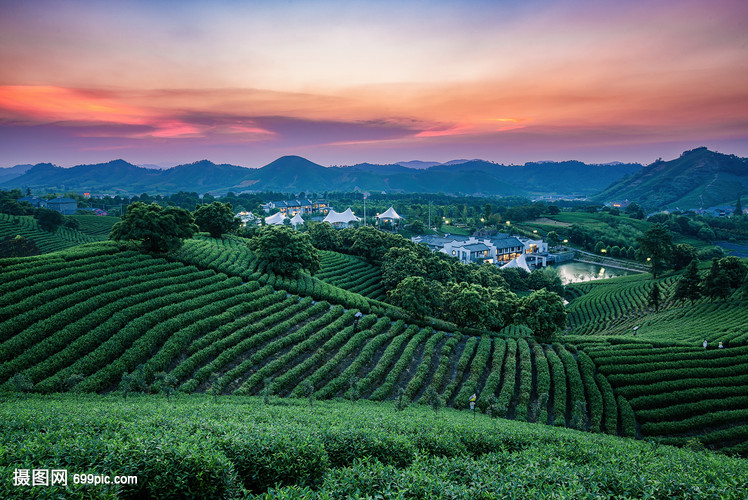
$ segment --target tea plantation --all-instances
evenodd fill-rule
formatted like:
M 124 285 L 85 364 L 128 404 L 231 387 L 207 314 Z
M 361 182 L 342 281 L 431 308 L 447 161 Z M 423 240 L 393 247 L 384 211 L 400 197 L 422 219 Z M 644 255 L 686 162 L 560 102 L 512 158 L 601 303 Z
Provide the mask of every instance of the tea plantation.
M 181 396 L 169 402 L 158 396 L 129 397 L 56 395 L 11 399 L 0 406 L 1 435 L 0 477 L 11 478 L 15 469 L 65 469 L 72 474 L 136 475 L 137 485 L 74 485 L 70 478 L 67 486 L 15 486 L 8 479 L 0 482 L 1 498 L 155 498 L 320 498 L 688 498 L 742 499 L 748 495 L 748 467 L 743 459 L 603 435 L 509 421 L 447 409 L 436 413 L 424 406 L 411 406 L 397 412 L 392 403 L 354 402 L 316 402 L 310 407 L 306 400 L 271 398 L 266 405 L 261 398 Z
M 168 485 L 163 467 L 174 467 L 174 491 L 200 491 L 194 496 L 233 497 L 269 490 L 281 498 L 364 497 L 388 490 L 395 497 L 495 498 L 521 491 L 520 497 L 690 497 L 745 498 L 746 462 L 725 455 L 748 456 L 748 300 L 737 291 L 728 300 L 687 304 L 665 302 L 655 314 L 645 300 L 652 281 L 640 275 L 569 287 L 569 331 L 552 343 L 538 343 L 526 327 L 510 326 L 498 333 L 470 334 L 444 322 L 411 322 L 405 312 L 384 302 L 378 268 L 356 258 L 322 251 L 322 269 L 316 277 L 287 278 L 269 273 L 238 236 L 214 239 L 199 235 L 169 257 L 155 257 L 111 241 L 89 243 L 39 256 L 0 260 L 0 391 L 10 400 L 0 408 L 4 475 L 21 464 L 130 471 L 149 477 L 136 488 L 106 491 L 113 496 L 159 495 Z M 155 395 L 122 399 L 132 393 L 179 393 L 174 407 Z M 467 409 L 471 394 L 478 394 L 476 421 Z M 667 443 L 708 450 L 700 454 L 668 447 Z M 662 288 L 672 287 L 677 277 L 660 278 Z M 728 349 L 716 349 L 716 340 L 728 343 Z M 649 444 L 615 437 L 645 438 Z M 434 415 L 431 406 L 451 408 Z M 701 346 L 704 335 L 711 339 L 707 350 Z M 27 400 L 12 394 L 34 392 Z M 51 489 L 34 494 L 54 496 Z M 191 476 L 203 467 L 199 480 Z

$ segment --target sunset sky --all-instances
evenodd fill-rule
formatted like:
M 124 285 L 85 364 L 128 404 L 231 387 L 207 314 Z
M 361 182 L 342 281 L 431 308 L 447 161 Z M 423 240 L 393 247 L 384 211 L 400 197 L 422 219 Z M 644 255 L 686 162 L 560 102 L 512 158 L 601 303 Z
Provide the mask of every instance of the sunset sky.
M 0 4 L 0 166 L 44 162 L 67 166 L 122 158 L 133 163 L 169 166 L 203 159 L 258 168 L 282 155 L 300 155 L 324 165 L 413 160 L 446 161 L 458 158 L 479 158 L 503 163 L 576 159 L 589 162 L 632 161 L 647 163 L 702 145 L 726 153 L 748 157 L 748 3 L 744 0 L 690 0 L 356 1 L 99 1 L 3 0 Z

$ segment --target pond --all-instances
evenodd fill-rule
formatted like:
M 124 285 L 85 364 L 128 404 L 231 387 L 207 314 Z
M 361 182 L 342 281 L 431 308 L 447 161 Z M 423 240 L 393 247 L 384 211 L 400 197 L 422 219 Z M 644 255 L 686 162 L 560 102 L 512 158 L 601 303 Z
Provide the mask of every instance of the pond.
M 727 251 L 728 254 L 734 256 L 742 258 L 748 258 L 748 245 L 744 242 L 739 243 L 722 241 L 719 241 L 715 244 Z
M 601 265 L 578 262 L 568 262 L 552 266 L 557 272 L 563 284 L 574 283 L 637 274 L 636 272 L 626 270 L 607 267 Z

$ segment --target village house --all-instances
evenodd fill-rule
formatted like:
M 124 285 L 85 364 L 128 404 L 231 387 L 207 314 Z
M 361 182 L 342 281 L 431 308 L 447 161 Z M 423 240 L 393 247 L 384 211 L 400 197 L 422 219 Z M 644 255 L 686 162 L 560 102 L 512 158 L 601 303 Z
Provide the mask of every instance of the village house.
M 321 200 L 311 201 L 307 199 L 303 199 L 301 200 L 289 200 L 271 201 L 262 205 L 263 210 L 267 213 L 275 209 L 277 209 L 285 215 L 291 217 L 299 213 L 303 215 L 306 215 L 314 213 L 320 213 L 327 214 L 330 209 L 325 200 Z
M 479 264 L 490 263 L 503 267 L 520 267 L 530 270 L 545 267 L 548 262 L 548 245 L 545 241 L 512 236 L 504 233 L 500 233 L 490 237 L 461 236 L 448 234 L 442 237 L 434 235 L 417 236 L 412 238 L 413 242 L 426 244 L 432 251 L 438 251 L 454 257 L 466 264 L 471 263 Z

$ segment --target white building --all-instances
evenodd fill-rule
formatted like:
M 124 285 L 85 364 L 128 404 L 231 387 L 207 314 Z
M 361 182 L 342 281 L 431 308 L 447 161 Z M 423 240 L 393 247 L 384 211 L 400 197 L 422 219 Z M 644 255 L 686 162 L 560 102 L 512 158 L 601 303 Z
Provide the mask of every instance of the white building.
M 438 251 L 455 257 L 463 263 L 491 263 L 501 266 L 517 261 L 512 267 L 522 267 L 528 270 L 547 266 L 547 260 L 548 244 L 542 240 L 534 240 L 527 238 L 510 236 L 506 234 L 500 233 L 491 237 L 471 237 L 451 235 L 441 237 L 433 235 L 419 236 L 412 238 L 413 242 L 426 244 L 433 251 Z
M 351 222 L 359 222 L 360 218 L 354 215 L 352 211 L 349 207 L 345 212 L 339 213 L 332 210 L 326 216 L 323 221 L 329 223 L 336 228 L 343 228 L 348 227 Z

